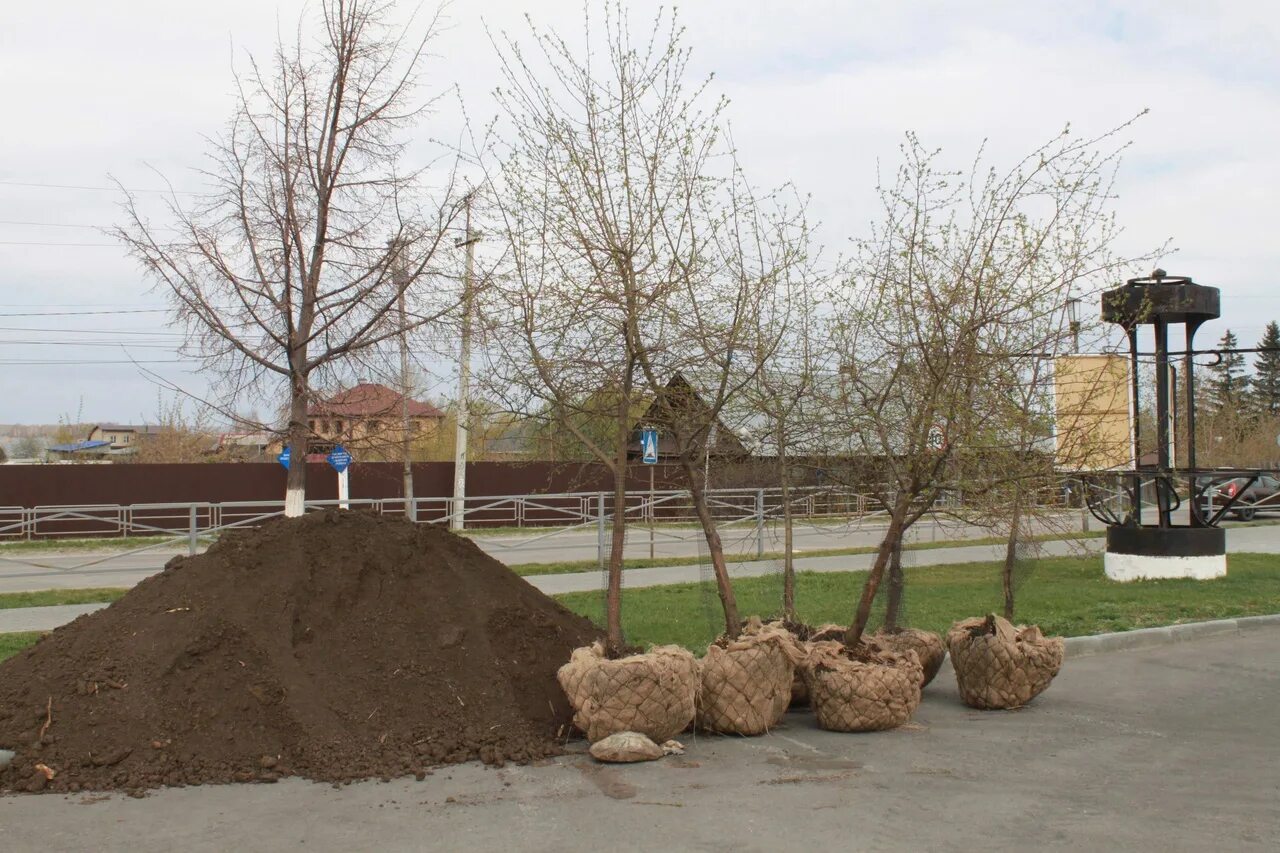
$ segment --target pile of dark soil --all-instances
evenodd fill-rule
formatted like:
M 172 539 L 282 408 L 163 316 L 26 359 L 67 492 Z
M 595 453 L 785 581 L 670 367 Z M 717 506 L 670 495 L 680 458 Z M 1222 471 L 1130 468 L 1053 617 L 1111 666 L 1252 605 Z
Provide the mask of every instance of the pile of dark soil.
M 285 774 L 330 781 L 424 773 L 432 765 L 470 760 L 522 762 L 553 754 L 569 730 L 572 713 L 555 677 L 572 650 L 600 636 L 591 623 L 559 606 L 467 540 L 439 528 L 360 513 L 335 511 L 276 521 L 254 531 L 225 537 L 202 556 L 176 559 L 110 607 L 64 626 L 0 666 L 0 747 L 18 752 L 9 769 L 0 772 L 0 790 L 67 791 L 277 779 Z

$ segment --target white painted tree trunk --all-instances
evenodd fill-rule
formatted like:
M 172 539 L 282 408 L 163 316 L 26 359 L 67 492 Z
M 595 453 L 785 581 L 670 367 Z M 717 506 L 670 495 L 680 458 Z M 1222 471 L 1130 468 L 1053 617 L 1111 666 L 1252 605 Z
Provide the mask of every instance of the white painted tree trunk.
M 299 517 L 303 515 L 305 511 L 305 487 L 287 488 L 284 515 L 287 517 Z

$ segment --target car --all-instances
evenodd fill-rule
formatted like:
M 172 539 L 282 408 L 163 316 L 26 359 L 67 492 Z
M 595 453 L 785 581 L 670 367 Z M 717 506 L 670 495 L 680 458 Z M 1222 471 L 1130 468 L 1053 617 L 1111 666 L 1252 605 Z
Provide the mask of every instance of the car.
M 1250 484 L 1251 477 L 1237 477 L 1220 480 L 1211 480 L 1205 491 L 1206 500 L 1205 511 L 1209 516 L 1235 496 L 1235 501 L 1228 512 L 1234 518 L 1244 521 L 1251 521 L 1259 513 L 1280 512 L 1280 479 L 1271 474 L 1261 474 Z

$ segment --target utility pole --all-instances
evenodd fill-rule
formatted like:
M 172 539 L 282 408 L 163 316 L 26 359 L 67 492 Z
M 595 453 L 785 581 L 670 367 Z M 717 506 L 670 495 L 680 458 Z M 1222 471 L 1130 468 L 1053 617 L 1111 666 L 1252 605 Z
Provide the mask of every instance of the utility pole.
M 465 246 L 466 254 L 463 280 L 462 323 L 460 340 L 459 379 L 456 412 L 455 457 L 453 504 L 450 521 L 450 529 L 461 530 L 465 527 L 466 468 L 468 441 L 471 323 L 473 290 L 474 246 L 481 236 L 471 231 L 471 217 L 473 193 L 466 196 L 465 203 L 465 226 L 464 237 L 455 246 Z
M 406 293 L 409 285 L 403 259 L 397 250 L 394 260 L 393 282 L 398 290 L 401 413 L 402 417 L 402 436 L 401 441 L 404 512 L 406 517 L 416 522 L 416 509 L 411 457 L 412 439 L 412 424 L 409 408 L 411 386 L 407 332 Z M 392 248 L 403 249 L 403 244 L 392 240 Z
M 406 288 L 402 286 L 398 299 L 400 326 L 399 344 L 400 348 L 400 370 L 402 405 L 402 447 L 404 514 L 412 521 L 417 522 L 411 453 L 412 447 L 412 420 L 410 414 L 410 403 L 411 385 L 407 336 Z

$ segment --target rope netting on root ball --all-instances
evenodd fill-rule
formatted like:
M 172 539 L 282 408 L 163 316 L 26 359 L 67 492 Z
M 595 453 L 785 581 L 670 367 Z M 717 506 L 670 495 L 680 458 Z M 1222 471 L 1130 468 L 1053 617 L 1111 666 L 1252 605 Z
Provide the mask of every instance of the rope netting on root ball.
M 1017 626 L 993 613 L 985 617 L 971 618 L 955 623 L 948 633 L 947 640 L 962 701 L 974 708 L 987 710 L 1010 709 L 1025 705 L 1047 688 L 1060 669 L 1064 654 L 1064 643 L 1061 637 L 1044 637 L 1038 626 Z
M 713 559 L 704 537 L 699 546 L 701 613 L 712 638 L 699 664 L 700 686 L 697 725 L 703 731 L 726 734 L 761 735 L 777 724 L 789 706 L 796 665 L 803 657 L 803 650 L 793 635 L 778 623 L 763 624 L 759 614 L 780 611 L 783 589 L 782 560 L 753 561 L 749 583 L 735 585 L 735 601 L 739 612 L 752 614 L 738 623 L 732 637 L 727 629 L 723 592 L 715 576 Z M 768 534 L 763 526 L 738 527 L 728 524 L 716 530 L 725 553 L 745 554 L 766 550 L 760 537 Z M 732 514 L 736 508 L 714 506 L 711 508 Z
M 739 636 L 732 640 L 722 637 L 709 646 L 699 665 L 701 689 L 697 712 L 697 727 L 706 731 L 728 734 L 761 735 L 779 722 L 790 705 L 792 686 L 797 664 L 804 658 L 805 652 L 793 635 L 778 623 L 763 625 L 757 617 L 751 617 L 747 622 Z
M 906 722 L 918 707 L 928 668 L 931 678 L 942 662 L 941 641 L 927 632 L 907 627 L 906 590 L 901 548 L 885 541 L 862 586 L 853 626 L 830 625 L 808 630 L 807 655 L 801 666 L 804 691 L 793 691 L 795 700 L 807 699 L 820 726 L 839 731 L 872 731 L 896 727 Z M 802 635 L 805 626 L 796 626 Z
M 1017 594 L 1034 575 L 1038 565 L 1040 543 L 1030 537 L 1032 532 L 1053 524 L 1053 516 L 1039 518 L 1021 511 L 1013 514 L 1013 523 L 1007 528 L 1004 558 L 1000 564 L 998 597 L 1003 603 L 1003 617 L 994 614 L 957 621 L 949 630 L 946 639 L 961 698 L 966 704 L 979 709 L 1009 709 L 1024 706 L 1047 688 L 1062 666 L 1064 646 L 1062 638 L 1044 636 L 1039 627 L 1013 624 Z
M 849 649 L 840 641 L 816 641 L 811 644 L 803 670 L 811 704 L 818 724 L 824 729 L 848 732 L 876 731 L 894 728 L 908 721 L 920 703 L 922 671 L 915 652 L 896 653 L 880 646 L 874 640 L 866 639 L 856 649 Z
M 593 743 L 616 733 L 630 731 L 645 735 L 658 743 L 670 740 L 694 721 L 699 685 L 698 663 L 690 652 L 677 646 L 657 646 L 646 653 L 610 658 L 603 643 L 598 643 L 574 650 L 569 662 L 559 669 L 557 677 L 574 710 L 574 723 Z

